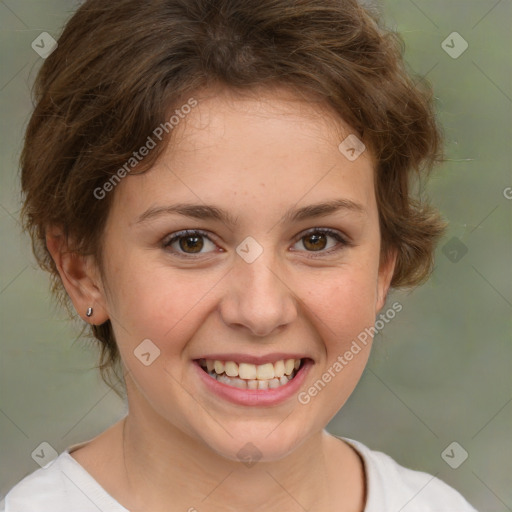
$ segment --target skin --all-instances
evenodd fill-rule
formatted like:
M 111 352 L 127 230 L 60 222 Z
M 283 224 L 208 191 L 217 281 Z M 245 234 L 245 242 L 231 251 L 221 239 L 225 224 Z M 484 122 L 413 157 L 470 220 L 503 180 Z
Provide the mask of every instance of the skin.
M 208 391 L 192 369 L 192 359 L 217 352 L 234 352 L 261 355 L 278 352 L 305 354 L 315 362 L 301 390 L 307 390 L 347 351 L 360 332 L 372 325 L 383 307 L 395 264 L 396 254 L 381 264 L 378 213 L 374 189 L 374 162 L 368 149 L 351 162 L 337 149 L 340 142 L 353 131 L 321 102 L 307 101 L 285 89 L 262 90 L 244 96 L 219 89 L 193 96 L 200 102 L 175 129 L 173 141 L 159 161 L 148 173 L 126 177 L 117 187 L 104 234 L 103 274 L 92 259 L 65 252 L 66 244 L 57 227 L 48 230 L 47 243 L 75 308 L 84 320 L 98 325 L 110 318 L 125 368 L 129 415 L 72 454 L 118 502 L 133 511 L 188 510 L 295 510 L 360 512 L 364 509 L 365 481 L 361 460 L 350 446 L 323 429 L 351 395 L 367 363 L 371 341 L 308 404 L 300 404 L 295 395 L 279 405 L 250 407 L 229 403 Z M 169 213 L 140 222 L 136 220 L 149 208 L 181 202 L 214 205 L 229 212 L 238 222 L 234 227 L 213 219 L 195 219 Z M 282 223 L 286 210 L 342 198 L 359 203 L 365 211 L 342 210 L 320 217 Z M 162 246 L 168 235 L 186 229 L 199 229 L 208 233 L 199 255 L 175 243 L 170 248 Z M 305 230 L 331 228 L 352 243 L 344 246 L 329 235 L 315 252 Z M 132 352 L 146 338 L 160 348 L 160 356 L 146 367 Z M 235 249 L 249 235 L 264 249 L 253 263 L 246 263 Z M 256 446 L 262 458 L 250 468 L 241 463 L 236 453 L 249 442 Z M 89 305 L 95 309 L 92 318 L 84 316 Z

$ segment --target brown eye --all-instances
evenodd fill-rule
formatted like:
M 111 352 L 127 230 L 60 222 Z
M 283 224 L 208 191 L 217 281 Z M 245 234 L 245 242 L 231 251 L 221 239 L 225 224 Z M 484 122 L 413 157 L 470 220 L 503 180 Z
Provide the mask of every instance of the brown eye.
M 321 233 L 314 233 L 309 235 L 308 235 L 303 238 L 304 242 L 304 246 L 309 250 L 316 251 L 321 250 L 325 248 L 327 244 L 327 238 L 325 234 Z
M 203 248 L 207 247 L 208 242 L 215 249 L 215 245 L 204 232 L 191 230 L 189 231 L 183 231 L 174 234 L 163 243 L 164 248 L 169 248 L 171 252 L 179 256 L 198 254 L 203 254 L 210 251 L 203 251 Z
M 204 244 L 201 236 L 195 236 L 187 235 L 187 236 L 179 238 L 179 245 L 182 250 L 186 252 L 190 251 L 194 253 L 200 252 Z
M 297 241 L 295 245 L 300 244 L 305 248 L 307 253 L 319 253 L 308 257 L 319 257 L 337 252 L 345 247 L 352 245 L 349 241 L 344 238 L 339 232 L 326 228 L 323 229 L 315 228 L 305 234 Z M 329 243 L 329 239 L 333 239 L 337 243 Z

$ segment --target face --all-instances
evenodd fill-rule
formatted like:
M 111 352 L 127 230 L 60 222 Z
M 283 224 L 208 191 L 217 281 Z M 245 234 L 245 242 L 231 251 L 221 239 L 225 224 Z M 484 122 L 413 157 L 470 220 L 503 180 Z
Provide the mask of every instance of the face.
M 156 165 L 146 173 L 127 177 L 118 185 L 104 235 L 104 279 L 101 285 L 103 307 L 112 323 L 124 365 L 128 371 L 127 385 L 131 414 L 141 414 L 151 422 L 201 441 L 218 454 L 237 461 L 239 450 L 251 442 L 265 460 L 275 460 L 287 455 L 312 435 L 321 431 L 346 401 L 356 385 L 368 360 L 371 338 L 356 351 L 352 342 L 368 327 L 373 326 L 377 312 L 382 307 L 393 267 L 379 268 L 380 236 L 371 156 L 367 150 L 352 162 L 337 147 L 353 131 L 319 103 L 305 102 L 283 90 L 236 97 L 222 91 L 195 96 L 199 104 L 175 127 L 174 140 Z M 222 378 L 213 377 L 206 372 L 225 374 Z M 176 205 L 190 207 L 177 212 Z

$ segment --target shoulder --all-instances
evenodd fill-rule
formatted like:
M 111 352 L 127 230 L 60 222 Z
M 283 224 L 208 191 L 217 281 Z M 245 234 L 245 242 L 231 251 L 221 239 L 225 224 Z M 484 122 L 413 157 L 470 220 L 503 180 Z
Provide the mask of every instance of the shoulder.
M 45 508 L 55 510 L 55 512 L 59 512 L 64 509 L 59 507 L 59 503 L 63 503 L 68 485 L 67 486 L 65 474 L 62 471 L 63 459 L 66 455 L 63 453 L 53 461 L 44 467 L 33 472 L 24 478 L 9 491 L 2 503 L 1 511 L 9 512 L 13 511 L 20 512 L 31 511 L 36 512 Z
M 9 491 L 0 505 L 0 512 L 70 512 L 96 512 L 100 510 L 107 510 L 125 512 L 127 511 L 111 498 L 73 458 L 66 450 L 59 455 L 56 459 L 44 467 L 35 471 L 24 478 Z
M 457 491 L 434 476 L 426 473 L 405 468 L 384 453 L 371 450 L 362 443 L 349 439 L 343 439 L 359 453 L 364 462 L 367 484 L 367 503 L 364 512 L 376 512 L 384 510 L 401 510 L 401 512 L 451 512 L 457 510 L 457 512 L 477 512 Z

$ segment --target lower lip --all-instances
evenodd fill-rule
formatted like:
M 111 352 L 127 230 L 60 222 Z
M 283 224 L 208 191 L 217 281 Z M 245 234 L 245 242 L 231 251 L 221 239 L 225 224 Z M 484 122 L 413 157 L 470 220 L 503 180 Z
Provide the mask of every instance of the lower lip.
M 268 406 L 280 404 L 296 394 L 303 383 L 313 363 L 310 359 L 306 359 L 302 366 L 293 379 L 286 384 L 276 388 L 264 390 L 246 390 L 234 387 L 220 382 L 208 375 L 201 367 L 198 362 L 194 360 L 193 365 L 198 373 L 200 378 L 209 391 L 226 400 L 239 405 L 252 406 Z

